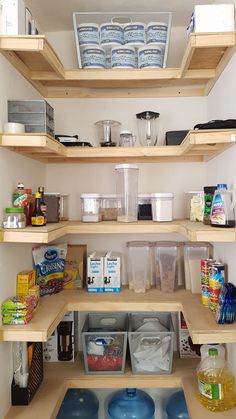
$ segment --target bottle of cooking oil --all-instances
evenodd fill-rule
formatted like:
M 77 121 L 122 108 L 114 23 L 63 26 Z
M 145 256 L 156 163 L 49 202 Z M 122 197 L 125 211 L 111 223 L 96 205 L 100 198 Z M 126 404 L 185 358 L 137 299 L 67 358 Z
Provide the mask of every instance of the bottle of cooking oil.
M 215 347 L 209 347 L 208 354 L 201 362 L 197 370 L 198 381 L 199 397 L 201 404 L 209 410 L 216 412 L 229 410 L 236 405 L 235 384 L 235 379 L 230 370 L 230 368 L 224 358 L 223 354 Z

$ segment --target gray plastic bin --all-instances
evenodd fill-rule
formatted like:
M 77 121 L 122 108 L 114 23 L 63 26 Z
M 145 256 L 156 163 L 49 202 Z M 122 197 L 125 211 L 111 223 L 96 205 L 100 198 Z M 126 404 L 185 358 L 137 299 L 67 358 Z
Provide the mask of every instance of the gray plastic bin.
M 171 316 L 171 313 L 149 313 L 131 313 L 129 317 L 129 329 L 128 334 L 132 371 L 136 374 L 154 374 L 158 375 L 165 374 L 170 374 L 172 370 L 173 353 L 174 343 L 174 336 L 175 334 Z M 159 321 L 168 331 L 155 331 L 154 324 L 152 329 L 152 323 Z M 135 331 L 139 328 L 148 322 L 150 327 L 148 331 Z
M 125 367 L 127 343 L 128 323 L 128 315 L 125 313 L 109 313 L 89 313 L 85 321 L 82 331 L 82 341 L 84 360 L 85 372 L 88 374 L 119 374 L 124 373 Z

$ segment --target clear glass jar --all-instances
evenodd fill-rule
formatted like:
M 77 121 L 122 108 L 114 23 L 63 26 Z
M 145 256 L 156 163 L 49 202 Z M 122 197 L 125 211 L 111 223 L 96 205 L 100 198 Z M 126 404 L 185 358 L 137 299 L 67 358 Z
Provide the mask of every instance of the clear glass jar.
M 81 213 L 82 222 L 97 222 L 101 221 L 101 214 L 100 207 L 101 195 L 99 194 L 81 194 L 81 207 L 82 215 Z
M 15 208 L 11 207 L 5 209 L 5 215 L 3 223 L 3 228 L 15 229 L 20 228 L 25 228 L 26 226 L 26 218 L 23 207 L 17 207 Z
M 102 194 L 101 197 L 101 217 L 102 221 L 116 221 L 117 219 L 118 210 L 117 197 L 115 194 Z

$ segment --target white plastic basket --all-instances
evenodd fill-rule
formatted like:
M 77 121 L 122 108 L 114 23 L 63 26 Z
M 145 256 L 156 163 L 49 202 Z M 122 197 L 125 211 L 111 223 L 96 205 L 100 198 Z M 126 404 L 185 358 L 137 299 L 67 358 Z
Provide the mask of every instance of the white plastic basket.
M 102 23 L 115 22 L 123 24 L 133 22 L 142 22 L 146 24 L 153 22 L 162 22 L 167 24 L 167 36 L 165 50 L 163 60 L 163 68 L 166 67 L 171 26 L 172 16 L 172 12 L 73 12 L 73 22 L 75 38 L 77 54 L 79 68 L 82 68 L 81 52 L 81 48 L 80 48 L 77 30 L 79 24 L 90 23 L 95 23 L 101 25 Z

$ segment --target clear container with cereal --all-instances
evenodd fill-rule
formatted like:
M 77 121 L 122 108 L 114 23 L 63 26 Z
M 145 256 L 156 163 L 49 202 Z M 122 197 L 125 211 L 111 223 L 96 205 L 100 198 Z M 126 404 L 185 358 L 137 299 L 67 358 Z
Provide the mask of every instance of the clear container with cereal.
M 118 209 L 117 196 L 114 194 L 101 194 L 101 220 L 104 221 L 116 221 L 117 219 Z
M 174 241 L 161 241 L 155 242 L 154 251 L 154 275 L 156 288 L 160 289 L 163 292 L 174 292 L 177 287 L 177 273 L 178 251 L 178 243 Z
M 101 196 L 100 194 L 92 193 L 90 194 L 84 193 L 82 194 L 81 195 L 81 216 L 82 222 L 97 222 L 101 221 L 101 211 L 100 206 L 101 200 Z

